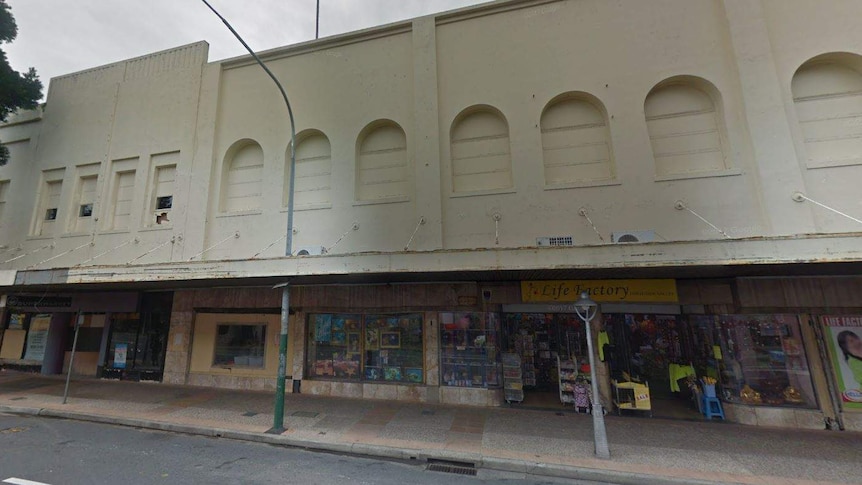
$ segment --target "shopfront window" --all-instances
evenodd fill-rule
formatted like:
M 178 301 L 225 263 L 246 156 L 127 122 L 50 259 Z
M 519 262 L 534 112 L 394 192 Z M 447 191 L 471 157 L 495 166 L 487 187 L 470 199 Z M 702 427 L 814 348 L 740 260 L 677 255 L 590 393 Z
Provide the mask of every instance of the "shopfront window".
M 260 324 L 221 324 L 217 325 L 213 366 L 264 368 L 264 359 L 266 324 Z
M 440 314 L 441 338 L 441 358 L 442 386 L 493 388 L 500 386 L 499 340 L 500 328 L 500 319 L 497 313 L 466 312 L 445 312 Z
M 423 318 L 421 314 L 394 314 L 372 315 L 337 314 L 309 314 L 308 372 L 311 377 L 334 378 L 342 380 L 414 383 L 424 383 Z
M 370 381 L 389 381 L 419 383 L 424 383 L 423 363 L 422 316 L 414 313 L 414 315 L 369 315 L 365 317 L 365 345 L 364 378 Z
M 799 321 L 796 315 L 723 315 L 718 317 L 721 340 L 721 378 L 722 396 L 726 401 L 753 405 L 817 407 L 806 355 L 803 347 Z

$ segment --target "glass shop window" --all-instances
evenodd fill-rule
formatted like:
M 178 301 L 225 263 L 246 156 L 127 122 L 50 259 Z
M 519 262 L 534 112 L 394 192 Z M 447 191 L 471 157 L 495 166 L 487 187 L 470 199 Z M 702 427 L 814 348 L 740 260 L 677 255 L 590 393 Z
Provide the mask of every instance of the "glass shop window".
M 499 340 L 501 322 L 498 314 L 477 312 L 440 312 L 441 344 L 441 358 L 440 363 L 442 382 L 445 386 L 490 388 L 501 387 Z
M 720 370 L 721 394 L 726 401 L 754 405 L 805 407 L 810 408 L 816 407 L 816 400 L 800 330 L 800 324 L 797 315 L 774 314 L 770 315 L 722 315 L 718 317 L 721 340 Z
M 309 314 L 308 373 L 311 377 L 334 378 L 342 380 L 414 383 L 424 383 L 423 318 L 421 314 L 354 315 L 348 314 Z
M 264 355 L 266 339 L 266 323 L 258 324 L 218 324 L 217 329 L 213 366 L 264 368 Z

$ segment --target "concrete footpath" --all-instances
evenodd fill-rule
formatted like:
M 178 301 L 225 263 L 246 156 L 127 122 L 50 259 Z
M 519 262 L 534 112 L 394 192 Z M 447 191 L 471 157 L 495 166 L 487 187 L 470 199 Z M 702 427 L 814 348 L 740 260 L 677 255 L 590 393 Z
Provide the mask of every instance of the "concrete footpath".
M 862 483 L 862 434 L 853 432 L 807 431 L 754 427 L 724 423 L 663 420 L 656 418 L 606 416 L 612 459 L 593 459 L 592 424 L 590 415 L 511 408 L 483 408 L 335 398 L 288 394 L 286 398 L 285 423 L 289 430 L 280 435 L 265 434 L 272 424 L 273 393 L 85 379 L 73 381 L 68 404 L 62 405 L 63 379 L 4 371 L 0 373 L 0 412 L 81 420 L 266 443 L 307 449 L 410 461 L 436 459 L 473 463 L 476 467 L 619 484 L 691 484 L 706 483 L 763 484 L 793 484 Z

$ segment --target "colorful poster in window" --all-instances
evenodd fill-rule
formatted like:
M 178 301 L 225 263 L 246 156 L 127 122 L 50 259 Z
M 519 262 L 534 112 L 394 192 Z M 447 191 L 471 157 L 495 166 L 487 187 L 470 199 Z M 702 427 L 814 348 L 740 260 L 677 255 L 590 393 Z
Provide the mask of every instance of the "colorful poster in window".
M 823 316 L 822 321 L 827 330 L 825 334 L 832 351 L 833 365 L 843 406 L 846 409 L 862 409 L 862 316 Z
M 12 329 L 19 330 L 24 329 L 24 323 L 26 318 L 26 314 L 16 314 L 14 313 L 10 315 L 8 329 Z
M 116 343 L 114 350 L 114 354 L 113 367 L 118 369 L 122 369 L 126 368 L 127 357 L 128 349 L 128 343 Z
M 44 359 L 51 319 L 51 314 L 40 314 L 32 317 L 27 335 L 26 348 L 24 360 L 42 361 Z
M 315 315 L 315 342 L 320 342 L 322 343 L 329 342 L 331 338 L 332 328 L 332 321 L 331 319 L 332 315 L 328 314 Z

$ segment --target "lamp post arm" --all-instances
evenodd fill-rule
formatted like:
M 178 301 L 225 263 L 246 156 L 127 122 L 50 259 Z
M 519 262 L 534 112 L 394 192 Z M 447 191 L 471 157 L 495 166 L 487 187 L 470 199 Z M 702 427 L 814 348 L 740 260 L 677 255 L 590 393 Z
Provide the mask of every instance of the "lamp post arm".
M 295 168 L 295 144 L 296 138 L 294 117 L 292 108 L 285 90 L 277 78 L 223 16 L 206 0 L 201 0 L 225 25 L 273 81 L 278 88 L 283 98 L 287 108 L 290 122 L 291 135 L 290 154 L 291 155 L 288 206 L 288 217 L 286 241 L 286 255 L 291 257 L 292 253 L 293 213 L 292 209 L 294 196 Z
M 293 111 L 287 95 L 283 87 L 277 78 L 223 16 L 206 0 L 201 0 L 224 24 L 255 60 L 277 86 L 285 102 L 289 116 L 291 140 L 290 145 L 290 170 L 286 236 L 286 256 L 292 256 L 293 217 L 293 205 L 295 188 L 296 142 L 296 132 Z M 276 394 L 275 398 L 273 427 L 268 432 L 279 434 L 284 431 L 284 403 L 289 317 L 289 287 L 286 283 L 282 290 L 282 303 L 279 342 L 279 359 L 276 382 Z

